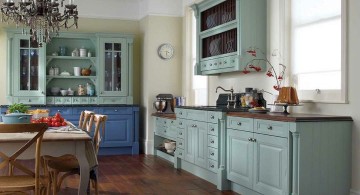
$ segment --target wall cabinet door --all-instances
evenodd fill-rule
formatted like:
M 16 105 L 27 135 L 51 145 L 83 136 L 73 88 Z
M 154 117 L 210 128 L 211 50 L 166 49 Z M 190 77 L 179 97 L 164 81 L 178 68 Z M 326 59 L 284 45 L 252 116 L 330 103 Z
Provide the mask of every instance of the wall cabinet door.
M 288 194 L 288 170 L 288 146 L 287 139 L 279 137 L 259 134 L 254 134 L 254 139 L 257 140 L 253 142 L 254 146 L 254 166 L 253 189 L 258 192 L 265 194 L 271 195 Z
M 14 96 L 40 96 L 45 97 L 45 77 L 43 76 L 45 72 L 44 70 L 45 68 L 44 47 L 39 48 L 37 43 L 31 41 L 29 36 L 23 35 L 14 35 L 12 43 L 12 56 L 9 62 L 11 64 L 10 69 L 12 75 L 12 88 Z
M 105 130 L 102 143 L 101 142 L 101 147 L 112 147 L 127 146 L 131 146 L 133 142 L 133 134 L 134 130 L 133 123 L 133 115 L 108 115 L 108 121 L 107 121 L 105 126 Z
M 100 68 L 100 96 L 128 96 L 128 75 L 129 77 L 128 68 L 128 57 L 127 40 L 124 38 L 100 38 L 100 64 L 102 65 Z
M 253 133 L 249 132 L 229 129 L 227 131 L 227 153 L 228 157 L 227 164 L 227 175 L 228 179 L 234 182 L 242 185 L 251 189 L 252 188 L 253 174 L 252 168 L 253 166 L 253 143 L 248 139 L 253 137 Z

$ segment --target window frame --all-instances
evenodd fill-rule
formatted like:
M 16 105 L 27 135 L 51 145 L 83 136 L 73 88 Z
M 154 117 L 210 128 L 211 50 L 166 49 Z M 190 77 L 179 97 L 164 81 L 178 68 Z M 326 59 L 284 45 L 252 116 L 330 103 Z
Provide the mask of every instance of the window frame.
M 305 102 L 322 103 L 348 103 L 348 57 L 347 52 L 348 40 L 347 36 L 348 30 L 348 18 L 347 14 L 348 6 L 348 0 L 341 0 L 341 70 L 341 88 L 338 93 L 338 91 L 334 92 L 331 90 L 320 90 L 321 96 L 316 96 L 319 98 L 315 98 L 317 91 L 315 90 L 298 90 L 299 97 L 300 95 L 305 93 L 306 99 L 300 99 L 300 102 L 307 103 Z M 292 46 L 292 39 L 293 33 L 291 25 L 292 20 L 291 19 L 291 3 L 297 0 L 291 0 L 290 3 L 286 7 L 288 8 L 289 28 L 289 43 L 288 45 L 290 49 Z M 295 81 L 297 76 L 293 72 L 293 68 L 290 69 L 291 79 L 291 84 L 296 87 L 296 83 Z M 327 99 L 325 98 L 331 95 L 334 95 L 335 92 L 338 98 L 334 100 Z M 290 63 L 291 61 L 292 55 L 290 51 Z M 308 99 L 307 97 L 312 96 L 314 97 Z

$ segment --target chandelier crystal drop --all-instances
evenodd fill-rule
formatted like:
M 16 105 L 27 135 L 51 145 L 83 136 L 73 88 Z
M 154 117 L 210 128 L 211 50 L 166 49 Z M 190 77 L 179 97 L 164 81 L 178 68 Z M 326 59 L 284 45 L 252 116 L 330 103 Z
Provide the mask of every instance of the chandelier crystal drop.
M 68 29 L 72 27 L 78 28 L 78 16 L 77 5 L 74 4 L 74 0 L 69 0 L 68 4 L 64 6 L 64 0 L 20 0 L 17 4 L 12 0 L 6 0 L 1 7 L 1 22 L 12 22 L 16 24 L 16 27 L 22 26 L 22 30 L 23 34 L 29 34 L 32 41 L 37 42 L 40 47 L 42 46 L 42 43 L 49 43 L 52 36 L 58 36 L 60 28 Z M 61 12 L 59 8 L 60 4 L 63 10 L 63 14 L 59 13 Z

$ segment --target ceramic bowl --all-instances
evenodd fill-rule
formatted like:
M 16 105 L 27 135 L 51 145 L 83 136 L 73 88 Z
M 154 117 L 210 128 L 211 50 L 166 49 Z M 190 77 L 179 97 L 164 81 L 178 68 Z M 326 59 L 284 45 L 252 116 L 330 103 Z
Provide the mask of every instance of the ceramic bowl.
M 58 87 L 52 87 L 51 89 L 51 93 L 54 95 L 58 95 L 60 91 L 60 88 Z
M 68 90 L 61 90 L 60 92 L 62 96 L 66 96 L 68 94 Z
M 176 147 L 176 142 L 172 141 L 168 141 L 170 142 L 166 142 L 164 143 L 165 149 L 166 149 L 168 153 L 173 153 Z

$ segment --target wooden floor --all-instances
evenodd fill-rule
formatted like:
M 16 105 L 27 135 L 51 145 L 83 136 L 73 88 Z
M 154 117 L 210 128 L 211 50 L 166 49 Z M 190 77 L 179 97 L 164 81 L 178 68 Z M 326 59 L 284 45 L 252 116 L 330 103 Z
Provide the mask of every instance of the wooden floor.
M 119 156 L 99 156 L 99 191 L 101 195 L 135 194 L 177 195 L 198 195 L 215 194 L 232 195 L 237 193 L 230 191 L 220 191 L 216 189 L 216 186 L 185 171 L 174 169 L 172 164 L 158 157 L 151 155 L 140 155 L 136 156 L 124 155 Z M 60 194 L 63 195 L 68 195 L 77 194 L 78 175 L 68 178 L 66 183 L 67 187 L 63 185 Z

